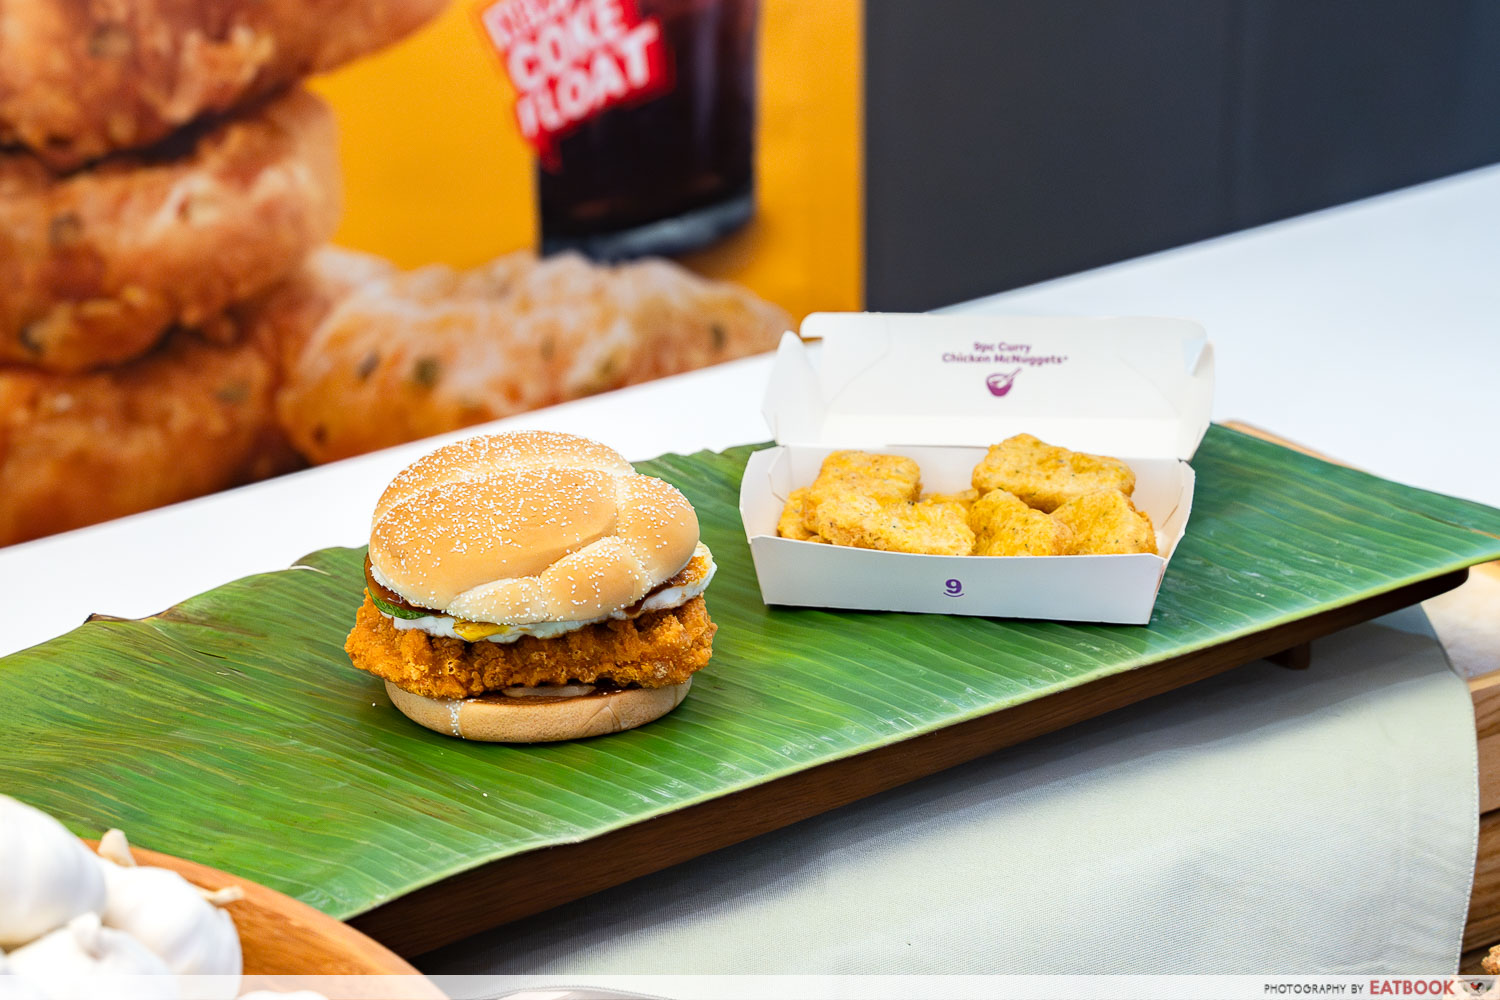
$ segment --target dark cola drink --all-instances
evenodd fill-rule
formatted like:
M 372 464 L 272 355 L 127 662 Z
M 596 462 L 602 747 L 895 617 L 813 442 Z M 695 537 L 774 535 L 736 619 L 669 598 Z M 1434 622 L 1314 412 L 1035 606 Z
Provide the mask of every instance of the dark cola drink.
M 517 92 L 516 123 L 538 152 L 538 186 L 543 252 L 577 249 L 597 259 L 614 260 L 650 254 L 676 254 L 703 247 L 746 224 L 753 212 L 756 1 L 752 0 L 502 0 L 481 13 L 481 21 L 501 52 Z

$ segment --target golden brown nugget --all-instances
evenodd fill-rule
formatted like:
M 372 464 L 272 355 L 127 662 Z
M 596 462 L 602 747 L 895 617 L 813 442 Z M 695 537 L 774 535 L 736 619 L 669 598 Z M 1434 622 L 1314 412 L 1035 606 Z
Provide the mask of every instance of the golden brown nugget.
M 827 540 L 807 530 L 804 524 L 804 505 L 808 489 L 804 487 L 792 491 L 778 521 L 777 532 L 779 536 L 799 540 L 823 543 Z
M 181 139 L 185 147 L 170 156 L 122 156 L 60 179 L 28 153 L 0 154 L 0 363 L 17 362 L 67 374 L 122 362 L 146 353 L 174 325 L 199 326 L 216 321 L 226 308 L 259 294 L 296 270 L 306 255 L 331 235 L 340 213 L 340 183 L 333 116 L 322 100 L 295 90 L 245 117 Z
M 1020 434 L 992 446 L 973 471 L 972 485 L 982 493 L 999 489 L 1011 493 L 1028 506 L 1048 513 L 1069 500 L 1102 489 L 1118 489 L 1127 496 L 1134 491 L 1135 473 L 1123 462 L 1114 458 L 1074 452 L 1047 444 L 1028 434 Z
M 846 493 L 842 494 L 831 494 L 825 498 L 819 509 L 818 524 L 820 529 L 817 534 L 831 544 L 855 547 L 869 547 L 864 545 L 866 519 L 879 515 L 883 505 L 872 497 L 861 494 Z M 808 523 L 805 515 L 804 526 Z
M 916 554 L 970 555 L 974 548 L 975 536 L 960 505 L 948 503 L 932 504 L 898 503 L 885 504 L 876 512 L 865 517 L 856 545 L 865 548 Z
M 335 304 L 296 354 L 277 404 L 281 420 L 300 451 L 314 462 L 330 461 L 577 398 L 694 366 L 771 349 L 785 328 L 785 314 L 775 309 L 729 311 L 724 295 L 683 299 L 682 309 L 698 309 L 694 323 L 675 313 L 671 322 L 657 321 L 662 313 L 641 306 L 642 291 L 631 287 L 643 265 L 616 268 L 594 265 L 575 253 L 541 258 L 519 251 L 467 272 L 436 265 L 365 282 Z M 651 273 L 667 268 L 681 273 L 674 280 L 686 288 L 706 283 L 675 265 L 662 262 Z M 735 300 L 754 297 L 742 289 Z
M 274 364 L 247 339 L 235 344 L 212 344 L 181 331 L 144 358 L 107 371 L 78 375 L 55 375 L 17 366 L 0 366 L 0 546 L 181 501 L 292 469 L 300 464 L 273 422 Z
M 594 683 L 606 677 L 619 686 L 663 687 L 683 683 L 710 660 L 716 625 L 709 620 L 704 599 L 699 596 L 676 608 L 650 612 L 633 619 L 603 621 L 550 639 L 525 636 L 511 643 L 475 642 L 430 635 L 417 629 L 397 630 L 366 595 L 344 647 L 355 666 L 415 693 L 434 698 L 462 698 L 505 687 Z
M 153 144 L 202 116 L 236 110 L 303 77 L 332 68 L 398 40 L 437 14 L 448 0 L 66 0 L 8 0 L 0 6 L 0 145 L 26 145 L 53 170 L 68 170 L 106 154 Z
M 804 505 L 804 524 L 807 529 L 837 544 L 854 544 L 850 542 L 839 542 L 839 538 L 858 531 L 857 525 L 866 516 L 882 505 L 890 503 L 909 503 L 916 500 L 920 492 L 920 470 L 913 460 L 899 456 L 875 454 L 854 450 L 844 450 L 830 453 L 823 462 L 818 476 L 810 486 Z M 857 497 L 872 501 L 874 506 L 858 502 Z
M 1148 515 L 1137 507 L 1119 490 L 1103 490 L 1080 497 L 1058 507 L 1050 516 L 1071 528 L 1074 536 L 1076 552 L 1082 554 L 1158 553 L 1154 528 Z
M 970 510 L 970 524 L 976 536 L 974 554 L 990 556 L 1043 556 L 1072 554 L 1073 548 L 1072 531 L 1067 525 L 1029 507 L 1014 495 L 1002 490 L 993 490 L 980 497 Z

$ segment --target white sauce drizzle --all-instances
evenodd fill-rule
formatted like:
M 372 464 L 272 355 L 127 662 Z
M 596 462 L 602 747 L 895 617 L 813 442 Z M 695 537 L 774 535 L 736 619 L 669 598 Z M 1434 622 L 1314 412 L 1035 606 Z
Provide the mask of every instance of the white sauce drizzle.
M 485 637 L 481 641 L 510 643 L 528 635 L 540 638 L 551 638 L 611 619 L 624 620 L 650 612 L 679 607 L 703 593 L 715 575 L 717 567 L 708 549 L 700 543 L 694 553 L 694 559 L 702 554 L 708 561 L 707 570 L 700 579 L 678 586 L 664 588 L 651 594 L 629 615 L 623 609 L 591 620 L 543 622 L 506 626 L 506 631 Z M 415 619 L 398 618 L 381 612 L 397 630 L 416 629 L 435 636 L 462 639 L 455 629 L 456 619 L 445 615 L 430 615 Z M 372 574 L 382 586 L 386 584 L 372 567 Z M 454 730 L 457 736 L 457 723 L 455 715 Z

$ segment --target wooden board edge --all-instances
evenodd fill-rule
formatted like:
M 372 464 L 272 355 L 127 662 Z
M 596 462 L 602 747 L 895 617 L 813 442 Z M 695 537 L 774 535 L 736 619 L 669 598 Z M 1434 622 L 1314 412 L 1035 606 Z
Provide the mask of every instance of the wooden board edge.
M 752 838 L 932 774 L 1190 684 L 1421 601 L 1462 584 L 1467 573 L 1461 569 L 1216 646 L 1135 669 L 923 735 L 820 766 L 577 843 L 544 848 L 504 858 L 448 878 L 352 917 L 350 924 L 401 954 L 411 957 Z
M 1500 940 L 1500 810 L 1480 816 L 1475 871 L 1463 939 L 1463 948 L 1466 952 Z
M 1475 948 L 1464 952 L 1461 956 L 1459 970 L 1461 975 L 1471 975 L 1475 976 L 1488 975 L 1483 969 L 1481 963 L 1488 954 L 1492 945 Z

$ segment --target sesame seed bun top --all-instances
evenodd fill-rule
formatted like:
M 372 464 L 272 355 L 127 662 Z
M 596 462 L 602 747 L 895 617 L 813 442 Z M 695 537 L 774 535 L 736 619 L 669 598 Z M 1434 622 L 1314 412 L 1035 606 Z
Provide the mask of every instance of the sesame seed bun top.
M 512 624 L 595 619 L 633 604 L 686 566 L 699 539 L 696 514 L 681 493 L 661 480 L 637 474 L 617 452 L 585 438 L 548 432 L 524 432 L 471 438 L 446 447 L 416 461 L 393 480 L 376 505 L 370 541 L 371 568 L 376 580 L 412 604 L 469 620 Z

